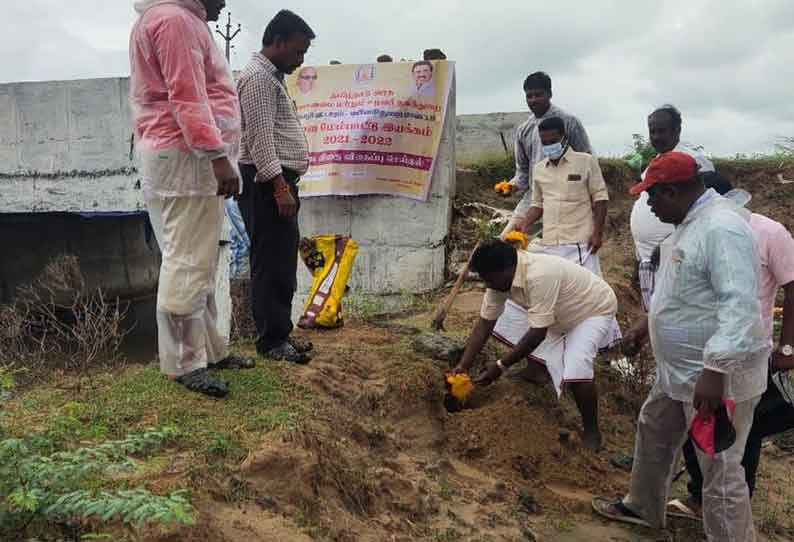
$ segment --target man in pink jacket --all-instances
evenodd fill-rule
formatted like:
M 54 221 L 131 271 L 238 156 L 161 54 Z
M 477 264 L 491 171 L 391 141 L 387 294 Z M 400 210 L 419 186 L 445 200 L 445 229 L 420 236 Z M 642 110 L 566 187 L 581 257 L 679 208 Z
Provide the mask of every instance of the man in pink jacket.
M 158 345 L 161 372 L 192 390 L 216 397 L 228 395 L 228 383 L 209 374 L 207 368 L 250 368 L 255 364 L 252 360 L 227 355 L 227 344 L 218 331 L 215 297 L 215 282 L 224 209 L 222 199 L 239 193 L 239 176 L 234 166 L 240 139 L 239 102 L 231 73 L 207 26 L 207 21 L 216 21 L 225 4 L 224 0 L 138 0 L 134 5 L 140 17 L 133 28 L 130 41 L 130 97 L 146 205 L 162 255 L 157 301 Z

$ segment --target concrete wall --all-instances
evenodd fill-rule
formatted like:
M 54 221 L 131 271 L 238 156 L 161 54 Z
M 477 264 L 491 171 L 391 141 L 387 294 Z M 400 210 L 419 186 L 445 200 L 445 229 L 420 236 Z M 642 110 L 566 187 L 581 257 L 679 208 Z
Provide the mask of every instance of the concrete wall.
M 129 88 L 126 78 L 0 85 L 0 213 L 133 211 L 144 209 L 137 173 L 129 156 L 132 127 L 127 102 Z M 380 196 L 307 198 L 302 200 L 301 225 L 303 235 L 330 233 L 350 235 L 360 243 L 361 248 L 350 285 L 359 292 L 377 293 L 423 292 L 438 287 L 444 281 L 445 255 L 444 241 L 449 231 L 455 184 L 455 98 L 454 83 L 440 150 L 435 166 L 431 195 L 428 202 Z M 311 282 L 308 273 L 301 267 L 298 290 L 307 293 Z M 26 244 L 32 251 L 36 245 L 32 239 Z
M 132 129 L 127 105 L 129 82 L 127 78 L 0 84 L 0 212 L 105 211 L 125 211 L 143 209 L 143 203 L 134 162 L 130 161 L 129 148 Z M 466 164 L 486 156 L 505 153 L 499 133 L 503 135 L 511 152 L 516 127 L 528 117 L 526 112 L 457 116 L 455 143 L 457 164 Z
M 518 112 L 514 113 L 495 113 L 476 115 L 462 115 L 457 118 L 456 143 L 457 163 L 463 165 L 474 162 L 482 158 L 495 155 L 504 156 L 505 151 L 500 135 L 500 131 L 503 135 L 509 152 L 512 155 L 516 128 L 522 123 L 527 120 L 529 112 Z
M 145 217 L 140 215 L 117 217 L 84 218 L 73 214 L 47 215 L 31 213 L 22 215 L 0 215 L 0 245 L 3 251 L 0 260 L 0 303 L 8 303 L 16 294 L 17 288 L 29 283 L 57 256 L 65 254 L 78 256 L 86 286 L 91 289 L 101 287 L 109 298 L 121 297 L 127 299 L 151 295 L 156 288 L 159 271 L 159 251 L 153 238 L 147 245 L 145 230 Z
M 127 101 L 129 86 L 127 77 L 106 79 L 5 84 L 0 86 L 0 212 L 11 213 L 66 211 L 129 211 L 142 208 L 141 193 L 130 154 L 131 121 Z
M 434 167 L 431 194 L 428 202 L 418 202 L 402 198 L 375 196 L 306 198 L 301 200 L 300 223 L 302 236 L 333 233 L 349 235 L 359 243 L 360 249 L 349 285 L 355 291 L 361 293 L 394 294 L 405 292 L 425 292 L 439 287 L 444 283 L 446 262 L 445 243 L 452 219 L 452 200 L 455 193 L 456 156 L 455 124 L 455 85 L 454 80 L 438 156 Z M 298 276 L 298 295 L 293 310 L 295 317 L 299 313 L 311 285 L 311 276 L 301 263 Z

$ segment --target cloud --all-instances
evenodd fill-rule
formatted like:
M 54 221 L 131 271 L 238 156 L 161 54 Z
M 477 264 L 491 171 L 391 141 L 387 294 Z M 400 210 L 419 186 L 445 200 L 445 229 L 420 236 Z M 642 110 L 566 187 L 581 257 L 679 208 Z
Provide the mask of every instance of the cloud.
M 794 75 L 794 1 L 782 0 L 725 3 L 714 0 L 646 2 L 628 0 L 574 1 L 566 4 L 503 0 L 476 2 L 469 0 L 406 0 L 398 2 L 295 0 L 288 7 L 303 16 L 319 35 L 307 56 L 307 64 L 326 64 L 333 58 L 349 63 L 371 62 L 382 52 L 398 58 L 419 58 L 424 48 L 440 47 L 457 63 L 458 113 L 526 110 L 521 85 L 525 75 L 540 68 L 553 76 L 554 102 L 582 119 L 600 155 L 625 152 L 634 132 L 644 133 L 647 114 L 657 105 L 671 101 L 684 111 L 684 138 L 720 155 L 771 150 L 778 135 L 794 135 L 794 108 L 790 106 Z M 0 27 L 0 77 L 5 81 L 121 76 L 128 74 L 127 41 L 135 17 L 131 0 L 31 0 L 7 4 Z M 242 68 L 259 45 L 262 32 L 278 8 L 258 0 L 226 0 L 235 22 L 243 23 L 243 31 L 234 42 L 233 67 Z M 26 40 L 20 39 L 19 28 L 24 25 Z

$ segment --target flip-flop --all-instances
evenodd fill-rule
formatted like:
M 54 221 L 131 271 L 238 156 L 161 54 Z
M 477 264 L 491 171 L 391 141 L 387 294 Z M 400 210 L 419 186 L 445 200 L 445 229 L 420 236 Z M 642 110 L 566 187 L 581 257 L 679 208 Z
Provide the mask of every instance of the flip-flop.
M 198 393 L 217 398 L 225 398 L 229 392 L 228 383 L 222 380 L 212 377 L 206 368 L 202 368 L 177 378 L 176 381 L 184 386 L 189 390 Z
M 649 523 L 627 508 L 620 499 L 608 499 L 601 497 L 595 497 L 591 502 L 593 511 L 601 517 L 614 521 L 647 527 L 652 527 Z M 612 509 L 618 510 L 616 512 L 610 510 Z
M 261 353 L 262 356 L 268 359 L 279 361 L 286 361 L 292 363 L 303 365 L 307 364 L 311 361 L 312 357 L 310 353 L 300 353 L 288 342 L 286 341 L 278 346 L 270 349 Z
M 695 512 L 694 510 L 681 500 L 677 499 L 667 502 L 666 514 L 670 517 L 681 518 L 696 521 L 701 521 L 702 517 Z
M 256 363 L 254 359 L 235 355 L 231 355 L 218 362 L 209 366 L 209 369 L 219 370 L 234 369 L 251 369 L 256 367 Z

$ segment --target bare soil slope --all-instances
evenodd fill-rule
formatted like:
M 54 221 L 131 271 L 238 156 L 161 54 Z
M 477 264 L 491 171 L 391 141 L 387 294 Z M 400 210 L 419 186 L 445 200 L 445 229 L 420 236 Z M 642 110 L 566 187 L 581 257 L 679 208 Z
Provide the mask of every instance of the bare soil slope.
M 477 390 L 467 410 L 449 415 L 442 406 L 444 364 L 417 355 L 410 347 L 413 329 L 424 329 L 432 318 L 429 309 L 384 323 L 349 322 L 344 330 L 312 335 L 320 354 L 309 367 L 293 368 L 292 378 L 309 388 L 317 406 L 299 431 L 264 442 L 240 467 L 239 478 L 251 499 L 241 504 L 207 503 L 204 527 L 219 540 L 316 540 L 380 542 L 417 541 L 627 540 L 640 541 L 660 540 L 659 534 L 609 525 L 593 518 L 588 505 L 593 494 L 619 495 L 627 485 L 629 474 L 609 464 L 614 454 L 631 452 L 636 408 L 642 397 L 604 363 L 598 369 L 606 450 L 597 456 L 579 447 L 577 412 L 568 397 L 559 402 L 551 390 L 508 377 L 487 390 Z M 602 254 L 603 271 L 621 299 L 621 324 L 627 325 L 640 313 L 638 293 L 631 286 L 633 251 L 628 225 L 632 199 L 626 194 L 631 182 L 629 171 L 613 164 L 603 166 L 611 191 L 608 240 Z M 793 457 L 771 446 L 765 454 L 760 484 L 766 488 L 755 501 L 759 527 L 771 539 L 783 540 L 792 534 L 790 520 L 785 518 L 791 490 L 781 479 L 788 479 Z M 780 184 L 774 167 L 763 171 L 723 167 L 724 174 L 754 194 L 752 208 L 792 227 L 791 204 L 794 187 Z M 494 179 L 460 171 L 456 210 L 471 200 L 507 208 L 515 204 L 515 198 L 504 200 L 490 192 Z M 457 301 L 447 321 L 448 333 L 463 338 L 476 318 L 482 289 L 471 283 Z M 458 213 L 450 241 L 459 259 L 471 248 L 475 228 Z M 700 540 L 698 526 L 674 522 L 666 540 Z M 244 530 L 258 536 L 245 538 Z

